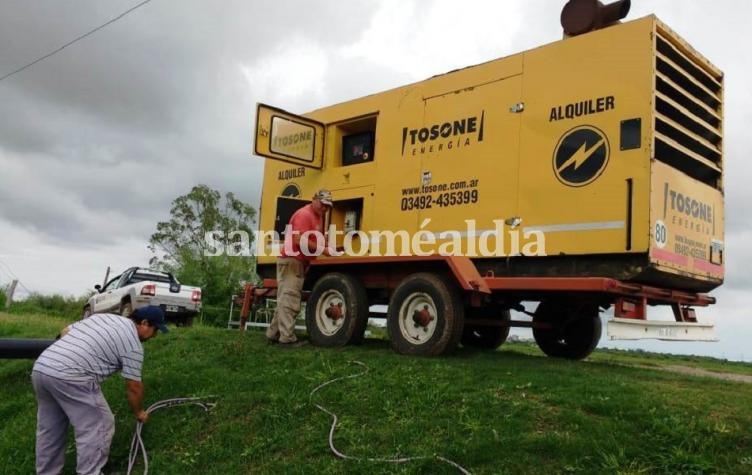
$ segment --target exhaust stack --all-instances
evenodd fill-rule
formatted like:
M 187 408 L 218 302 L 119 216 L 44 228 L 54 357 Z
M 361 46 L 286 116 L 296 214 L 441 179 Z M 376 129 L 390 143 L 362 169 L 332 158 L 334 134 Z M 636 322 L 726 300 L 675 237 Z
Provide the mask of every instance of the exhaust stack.
M 569 0 L 563 8 L 561 14 L 560 20 L 564 31 L 564 37 L 570 37 L 580 35 L 588 32 L 607 27 L 618 22 L 628 14 L 631 4 L 631 0 L 621 0 L 605 5 L 601 2 L 597 0 Z

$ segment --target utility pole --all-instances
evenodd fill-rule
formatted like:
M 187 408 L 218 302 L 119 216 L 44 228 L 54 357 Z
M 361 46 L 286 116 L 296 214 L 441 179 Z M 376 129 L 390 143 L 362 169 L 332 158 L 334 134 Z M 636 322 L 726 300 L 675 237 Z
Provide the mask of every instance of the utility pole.
M 10 308 L 15 290 L 18 283 L 18 279 L 14 279 L 8 287 L 6 291 L 6 297 L 5 308 L 6 310 Z
M 104 280 L 102 285 L 103 289 L 106 284 L 107 284 L 111 269 L 110 266 L 108 266 L 106 272 Z

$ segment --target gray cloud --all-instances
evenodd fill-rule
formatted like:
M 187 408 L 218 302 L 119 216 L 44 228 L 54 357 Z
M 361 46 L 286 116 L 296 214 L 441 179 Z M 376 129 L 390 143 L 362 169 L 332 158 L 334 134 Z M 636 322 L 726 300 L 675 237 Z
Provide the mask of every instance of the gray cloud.
M 0 114 L 0 162 L 7 171 L 0 178 L 0 202 L 14 204 L 0 207 L 0 217 L 56 241 L 72 243 L 79 241 L 110 242 L 126 236 L 147 234 L 158 220 L 167 218 L 170 201 L 197 183 L 207 183 L 223 191 L 234 191 L 243 199 L 256 202 L 259 188 L 260 163 L 250 163 L 251 117 L 255 108 L 239 66 L 252 63 L 270 51 L 292 30 L 322 45 L 333 45 L 342 38 L 356 37 L 359 25 L 351 19 L 368 13 L 371 2 L 327 2 L 316 8 L 317 21 L 301 13 L 301 4 L 291 1 L 256 3 L 238 1 L 211 3 L 194 1 L 177 3 L 151 2 L 117 22 L 40 63 L 0 83 L 0 96 L 7 114 Z M 79 2 L 74 5 L 58 2 L 5 2 L 0 17 L 0 73 L 13 68 L 50 50 L 133 5 L 125 2 Z
M 167 219 L 171 200 L 201 182 L 257 205 L 259 199 L 263 161 L 251 156 L 253 117 L 257 100 L 271 103 L 298 113 L 423 79 L 452 69 L 512 54 L 561 38 L 558 16 L 563 1 L 533 0 L 522 2 L 468 1 L 464 17 L 457 14 L 455 1 L 383 2 L 374 0 L 249 2 L 241 0 L 167 2 L 156 0 L 56 55 L 0 83 L 0 221 L 5 227 L 24 230 L 63 253 L 74 250 L 123 248 L 123 243 L 145 242 L 157 221 Z M 752 187 L 746 182 L 751 170 L 747 155 L 752 139 L 745 127 L 752 122 L 751 61 L 743 48 L 751 38 L 745 22 L 751 7 L 747 2 L 685 2 L 679 10 L 672 0 L 633 3 L 630 19 L 654 12 L 726 72 L 725 132 L 728 277 L 726 287 L 740 291 L 752 289 L 752 277 L 748 277 L 752 254 L 746 247 L 752 228 L 748 203 L 752 202 Z M 0 76 L 53 49 L 136 4 L 134 0 L 60 2 L 55 0 L 8 0 L 0 3 Z M 377 13 L 387 10 L 393 20 L 404 22 L 405 30 L 396 38 L 374 32 L 385 59 L 346 53 L 349 46 L 360 44 Z M 436 20 L 431 11 L 454 12 L 443 31 L 425 30 Z M 299 92 L 282 86 L 296 77 L 305 85 Z M 0 238 L 0 244 L 19 247 L 9 241 L 11 233 Z M 414 55 L 397 65 L 396 60 L 407 51 Z M 306 64 L 306 54 L 316 55 L 317 64 Z M 473 30 L 473 18 L 484 25 L 495 25 Z

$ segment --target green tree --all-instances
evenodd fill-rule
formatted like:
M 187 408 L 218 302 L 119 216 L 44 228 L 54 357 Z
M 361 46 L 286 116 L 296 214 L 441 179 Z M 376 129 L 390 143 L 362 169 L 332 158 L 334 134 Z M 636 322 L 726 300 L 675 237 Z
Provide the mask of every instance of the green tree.
M 226 321 L 231 296 L 239 291 L 245 282 L 256 280 L 255 269 L 255 259 L 251 254 L 250 248 L 253 238 L 252 228 L 255 221 L 256 212 L 254 208 L 238 199 L 230 191 L 223 196 L 218 192 L 205 185 L 197 185 L 187 194 L 176 198 L 172 203 L 169 221 L 159 222 L 149 241 L 149 248 L 155 255 L 150 262 L 153 267 L 171 272 L 183 283 L 202 287 L 203 321 L 220 324 Z M 231 251 L 229 256 L 226 249 Z

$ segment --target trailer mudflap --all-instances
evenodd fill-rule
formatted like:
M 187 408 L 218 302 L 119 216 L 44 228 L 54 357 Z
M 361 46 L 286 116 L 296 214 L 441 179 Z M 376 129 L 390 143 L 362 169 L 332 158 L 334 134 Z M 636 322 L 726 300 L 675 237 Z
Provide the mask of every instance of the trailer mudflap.
M 659 321 L 655 320 L 651 321 L 631 318 L 614 318 L 607 323 L 607 334 L 610 340 L 627 340 L 654 339 L 672 341 L 719 341 L 715 334 L 715 326 L 710 323 L 686 322 Z

